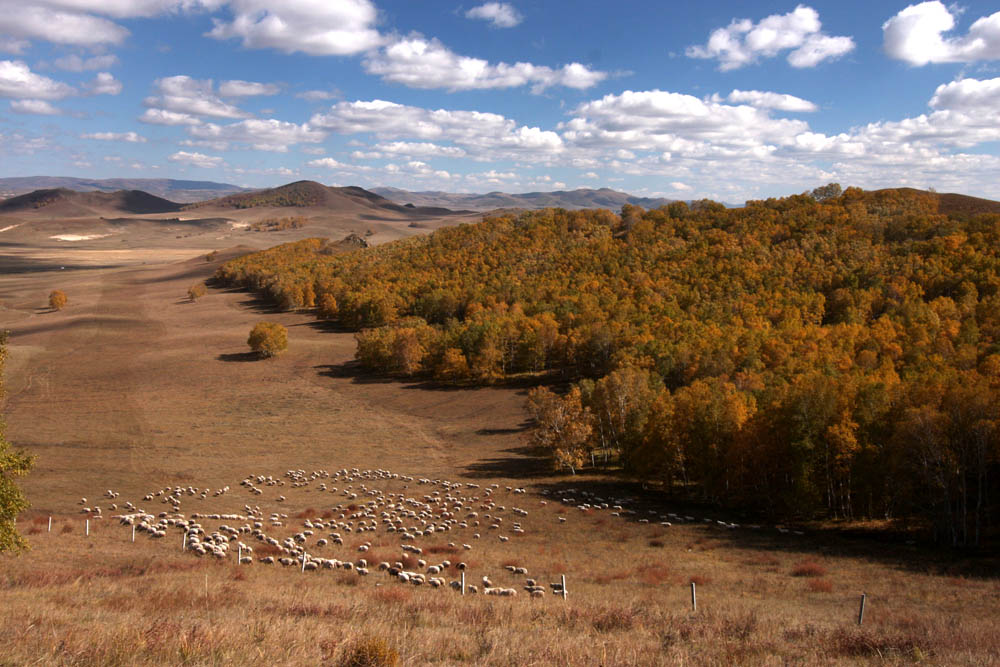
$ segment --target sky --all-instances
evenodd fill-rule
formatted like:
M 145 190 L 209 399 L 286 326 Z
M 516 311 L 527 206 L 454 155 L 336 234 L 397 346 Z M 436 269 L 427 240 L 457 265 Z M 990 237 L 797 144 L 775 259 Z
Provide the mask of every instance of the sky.
M 954 4 L 840 0 L 836 2 L 668 2 L 587 0 L 486 2 L 374 0 L 0 0 L 0 176 L 48 175 L 93 178 L 178 178 L 267 187 L 307 178 L 330 185 L 391 186 L 417 191 L 518 192 L 607 187 L 640 195 L 736 202 L 802 192 L 830 182 L 869 189 L 907 186 L 1000 199 L 1000 11 L 995 1 Z

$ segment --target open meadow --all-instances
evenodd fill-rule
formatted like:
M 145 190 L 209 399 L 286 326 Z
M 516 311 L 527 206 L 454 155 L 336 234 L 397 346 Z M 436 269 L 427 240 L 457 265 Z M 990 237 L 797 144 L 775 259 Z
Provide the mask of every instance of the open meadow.
M 208 247 L 129 255 L 95 269 L 56 251 L 22 255 L 20 272 L 0 274 L 0 328 L 10 329 L 5 410 L 8 440 L 38 457 L 22 485 L 33 506 L 18 523 L 33 548 L 20 556 L 0 555 L 0 664 L 360 664 L 365 652 L 404 664 L 480 664 L 533 665 L 911 663 L 984 665 L 1000 663 L 1000 586 L 990 563 L 957 557 L 896 539 L 848 538 L 806 527 L 757 525 L 750 519 L 671 503 L 637 486 L 590 473 L 558 475 L 526 448 L 525 387 L 458 389 L 371 377 L 354 362 L 355 337 L 298 312 L 277 312 L 247 292 L 214 288 L 195 302 L 185 297 L 189 285 L 208 278 L 230 250 L 205 261 Z M 262 361 L 247 352 L 246 335 L 263 318 L 288 327 L 290 349 L 278 358 Z M 52 288 L 67 293 L 67 307 L 52 312 L 45 302 Z M 857 623 L 860 594 L 868 595 L 863 626 Z M 478 593 L 454 591 L 463 574 Z M 550 584 L 567 579 L 565 600 Z M 697 585 L 697 611 L 691 608 L 691 582 Z

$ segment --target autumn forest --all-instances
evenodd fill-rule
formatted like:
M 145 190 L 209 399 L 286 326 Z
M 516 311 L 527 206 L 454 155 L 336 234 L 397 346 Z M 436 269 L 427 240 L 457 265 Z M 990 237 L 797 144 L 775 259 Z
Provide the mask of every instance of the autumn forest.
M 741 209 L 704 201 L 645 210 L 626 205 L 621 211 L 552 209 L 502 215 L 371 248 L 350 249 L 323 239 L 307 239 L 232 260 L 217 270 L 218 281 L 264 293 L 286 309 L 313 308 L 318 316 L 357 330 L 357 360 L 374 372 L 460 384 L 530 381 L 528 407 L 536 422 L 529 438 L 568 474 L 592 466 L 615 470 L 676 496 L 750 510 L 773 518 L 901 519 L 923 525 L 938 542 L 955 546 L 976 546 L 996 524 L 1000 482 L 1000 214 L 946 205 L 941 196 L 913 191 L 826 187 L 803 195 L 749 202 Z

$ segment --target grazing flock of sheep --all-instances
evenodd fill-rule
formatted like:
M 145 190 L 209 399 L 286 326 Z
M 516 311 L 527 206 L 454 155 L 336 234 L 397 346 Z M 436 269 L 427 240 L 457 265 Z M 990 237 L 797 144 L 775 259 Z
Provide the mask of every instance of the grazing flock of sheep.
M 109 489 L 102 496 L 114 518 L 138 532 L 159 540 L 174 532 L 185 551 L 199 557 L 235 558 L 239 565 L 261 564 L 293 567 L 300 571 L 341 570 L 365 577 L 374 571 L 402 584 L 502 596 L 517 596 L 519 589 L 495 584 L 487 573 L 476 584 L 466 584 L 467 564 L 456 556 L 474 550 L 473 544 L 493 534 L 498 546 L 526 533 L 521 521 L 530 511 L 512 504 L 530 502 L 548 505 L 544 497 L 530 501 L 523 488 L 422 478 L 381 470 L 352 469 L 334 472 L 291 470 L 278 477 L 260 474 L 244 477 L 237 491 L 250 496 L 250 503 L 267 496 L 280 505 L 289 502 L 285 495 L 310 493 L 309 500 L 317 504 L 316 493 L 333 499 L 322 501 L 326 509 L 300 512 L 301 525 L 293 527 L 288 513 L 263 510 L 259 504 L 244 503 L 240 511 L 225 513 L 183 512 L 181 506 L 211 497 L 225 502 L 224 495 L 235 493 L 227 486 L 217 489 L 174 486 L 147 493 L 142 500 L 170 505 L 170 511 L 151 512 L 129 501 L 119 502 L 119 493 Z M 654 522 L 666 528 L 677 522 L 694 522 L 694 517 L 648 510 L 647 517 L 628 507 L 635 499 L 623 498 L 606 499 L 582 490 L 568 489 L 542 495 L 584 512 L 600 511 L 642 523 Z M 520 586 L 531 598 L 543 597 L 547 590 L 522 565 L 505 565 L 509 576 L 522 578 Z M 389 539 L 399 539 L 400 558 L 369 562 L 375 536 L 381 536 L 380 547 Z M 101 505 L 91 506 L 81 498 L 82 512 L 95 519 L 104 516 Z M 430 553 L 447 553 L 457 559 L 431 562 Z M 553 593 L 565 595 L 564 581 L 548 584 Z M 725 529 L 739 528 L 737 524 L 704 519 Z M 426 545 L 436 535 L 436 543 L 448 538 L 447 547 Z M 569 521 L 563 509 L 556 525 Z M 353 542 L 345 546 L 345 534 Z M 268 555 L 255 556 L 255 549 Z

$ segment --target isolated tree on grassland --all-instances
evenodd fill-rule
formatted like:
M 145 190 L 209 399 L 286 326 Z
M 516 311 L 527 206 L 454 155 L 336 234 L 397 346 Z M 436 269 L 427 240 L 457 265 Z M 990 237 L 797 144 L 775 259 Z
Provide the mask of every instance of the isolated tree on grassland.
M 208 292 L 204 283 L 196 283 L 189 288 L 187 293 L 190 301 L 194 301 L 199 298 L 203 296 Z
M 55 310 L 61 310 L 66 305 L 68 300 L 66 294 L 60 290 L 53 290 L 49 295 L 49 307 Z
M 247 342 L 251 349 L 263 357 L 271 357 L 276 356 L 287 349 L 287 329 L 283 326 L 273 322 L 261 321 L 256 324 L 250 333 Z
M 12 450 L 10 444 L 3 438 L 4 423 L 0 415 L 0 552 L 21 550 L 27 547 L 26 541 L 16 532 L 15 523 L 17 514 L 28 507 L 28 503 L 20 489 L 15 485 L 14 478 L 26 474 L 32 466 L 33 458 L 25 453 Z M 0 331 L 0 401 L 3 397 L 3 368 L 6 355 L 7 331 Z

